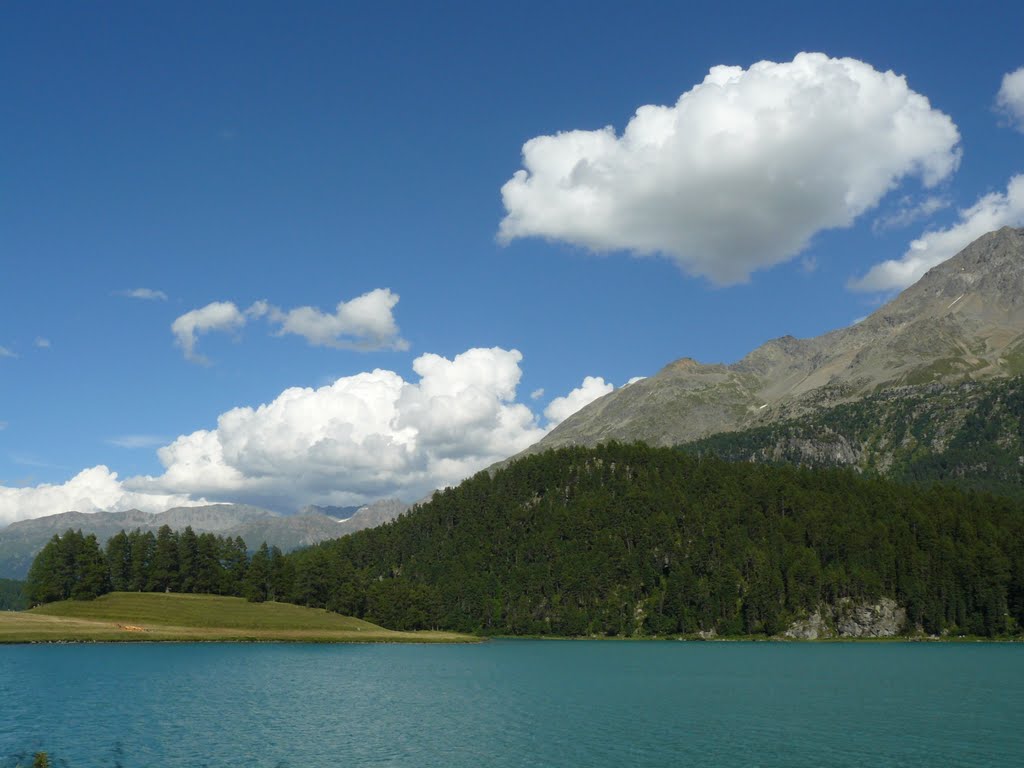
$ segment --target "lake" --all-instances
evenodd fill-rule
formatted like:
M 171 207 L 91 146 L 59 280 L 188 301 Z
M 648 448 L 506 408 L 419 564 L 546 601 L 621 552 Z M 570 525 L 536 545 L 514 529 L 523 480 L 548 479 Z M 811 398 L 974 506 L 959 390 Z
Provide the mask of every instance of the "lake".
M 349 766 L 551 766 L 745 766 L 1010 766 L 1024 763 L 1024 646 L 1017 644 L 828 643 L 719 643 L 509 640 L 471 646 L 166 644 L 0 646 L 0 768 L 31 764 L 33 752 L 48 751 L 53 766 L 278 767 Z

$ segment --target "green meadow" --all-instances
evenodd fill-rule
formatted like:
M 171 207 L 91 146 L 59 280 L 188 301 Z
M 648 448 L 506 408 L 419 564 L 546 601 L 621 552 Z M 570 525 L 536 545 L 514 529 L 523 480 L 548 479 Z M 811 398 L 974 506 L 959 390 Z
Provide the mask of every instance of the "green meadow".
M 241 598 L 206 595 L 119 592 L 108 594 L 91 601 L 63 601 L 44 605 L 28 611 L 0 613 L 0 643 L 65 642 L 213 641 L 218 642 L 472 642 L 477 638 L 450 632 L 395 632 L 365 621 L 321 610 L 274 602 L 252 603 Z

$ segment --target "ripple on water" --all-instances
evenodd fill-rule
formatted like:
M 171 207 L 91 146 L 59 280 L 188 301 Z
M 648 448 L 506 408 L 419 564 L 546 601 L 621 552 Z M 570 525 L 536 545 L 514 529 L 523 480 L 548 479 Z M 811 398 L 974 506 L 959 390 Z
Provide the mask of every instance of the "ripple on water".
M 0 647 L 0 768 L 30 764 L 34 751 L 48 750 L 57 766 L 261 767 L 309 766 L 499 766 L 763 766 L 963 766 L 1014 765 L 1024 750 L 1024 647 L 1015 645 L 829 644 L 499 641 L 475 646 L 141 645 Z

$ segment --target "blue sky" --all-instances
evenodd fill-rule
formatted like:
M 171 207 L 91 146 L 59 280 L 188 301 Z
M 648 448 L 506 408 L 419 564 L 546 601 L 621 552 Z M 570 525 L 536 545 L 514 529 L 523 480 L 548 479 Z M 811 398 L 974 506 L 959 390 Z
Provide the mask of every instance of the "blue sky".
M 853 322 L 900 287 L 892 269 L 859 290 L 850 287 L 881 262 L 901 259 L 921 236 L 938 255 L 989 223 L 1021 225 L 1023 203 L 1010 181 L 1024 170 L 1024 89 L 1003 78 L 1024 67 L 1024 10 L 1009 4 L 858 4 L 838 11 L 818 3 L 694 8 L 687 4 L 518 3 L 512 8 L 465 3 L 102 3 L 7 3 L 0 26 L 3 167 L 0 180 L 0 523 L 78 508 L 160 507 L 164 502 L 245 500 L 289 511 L 304 503 L 353 503 L 381 495 L 415 496 L 523 447 L 589 397 L 683 357 L 730 362 L 776 335 L 811 336 Z M 718 126 L 699 86 L 720 65 L 735 66 L 736 100 L 791 99 L 774 138 L 716 154 L 686 135 L 665 157 L 618 142 L 638 107 L 674 104 L 689 91 L 689 130 Z M 556 166 L 575 151 L 565 137 L 534 163 L 518 209 L 501 192 L 524 164 L 523 146 L 533 138 L 613 127 L 608 151 L 583 164 L 603 172 L 592 222 L 567 196 Z M 906 78 L 891 114 L 920 120 L 902 136 L 892 136 L 874 101 L 847 104 L 829 80 L 792 86 L 797 53 L 856 60 L 865 83 L 880 84 L 889 70 Z M 171 325 L 187 314 L 197 329 L 191 361 Z M 777 93 L 747 74 L 760 61 L 773 62 Z M 814 168 L 834 161 L 842 186 L 828 186 Z M 800 60 L 812 80 L 831 70 L 827 61 Z M 503 220 L 514 223 L 516 238 L 498 239 Z M 188 313 L 221 303 L 222 315 Z M 338 303 L 371 296 L 334 314 Z M 859 169 L 881 164 L 866 181 Z

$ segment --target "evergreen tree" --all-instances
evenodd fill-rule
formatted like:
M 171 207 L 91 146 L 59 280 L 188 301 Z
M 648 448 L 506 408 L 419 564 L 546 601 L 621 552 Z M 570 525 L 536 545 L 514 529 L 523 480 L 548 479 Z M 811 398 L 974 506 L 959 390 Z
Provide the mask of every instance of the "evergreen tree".
M 178 535 L 166 524 L 158 528 L 148 588 L 150 591 L 165 592 L 173 592 L 180 591 L 179 565 L 179 544 Z
M 247 571 L 243 587 L 243 595 L 251 602 L 263 602 L 267 600 L 271 592 L 271 565 L 270 550 L 264 541 L 252 558 Z
M 179 565 L 179 587 L 182 593 L 193 593 L 197 575 L 198 539 L 191 526 L 187 526 L 179 535 L 178 561 Z
M 131 553 L 131 572 L 130 591 L 140 592 L 149 591 L 152 578 L 151 574 L 156 545 L 156 539 L 152 532 L 148 531 L 143 533 L 137 529 L 128 535 Z
M 236 536 L 235 539 L 225 538 L 220 543 L 220 559 L 223 566 L 222 573 L 222 594 L 237 596 L 242 596 L 243 585 L 248 563 L 247 547 L 241 537 Z
M 106 546 L 106 558 L 109 570 L 109 578 L 112 591 L 129 591 L 132 581 L 132 568 L 131 547 L 128 535 L 122 530 L 109 539 Z

